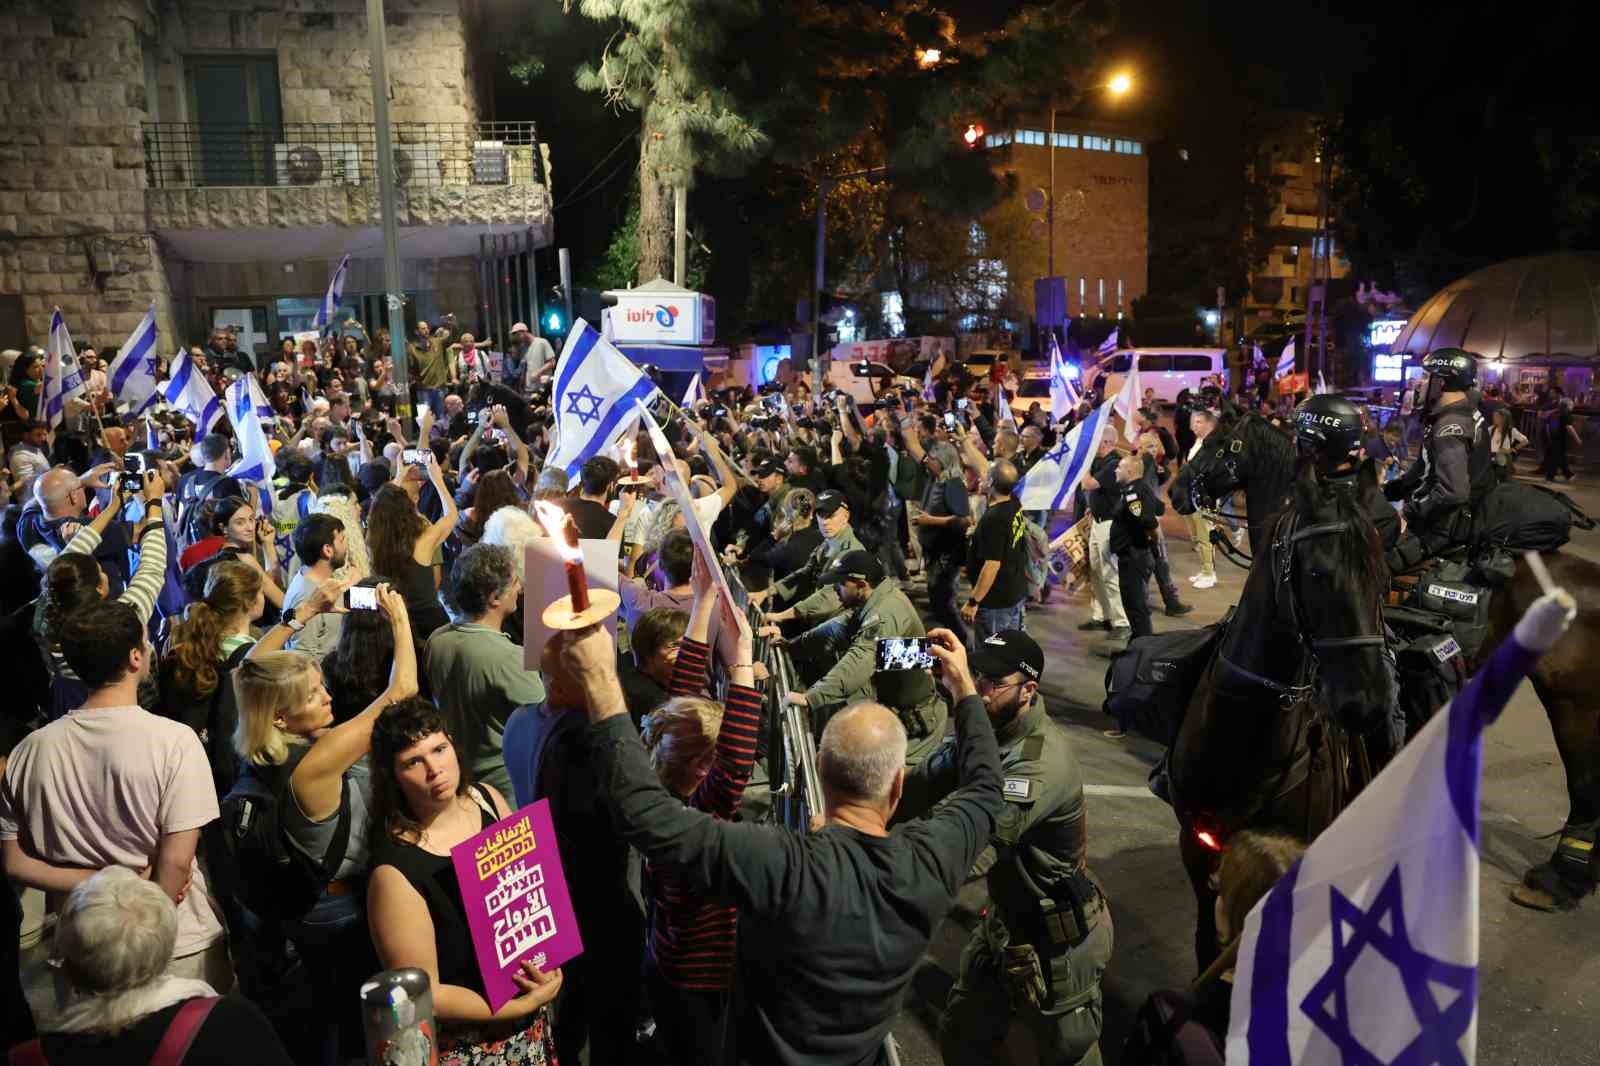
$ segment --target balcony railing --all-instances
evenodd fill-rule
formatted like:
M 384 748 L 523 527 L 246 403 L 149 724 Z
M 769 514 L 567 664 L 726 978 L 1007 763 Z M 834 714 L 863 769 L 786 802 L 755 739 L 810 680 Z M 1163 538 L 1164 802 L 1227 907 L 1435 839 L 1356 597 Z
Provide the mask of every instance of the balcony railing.
M 279 126 L 148 123 L 142 126 L 150 188 L 377 186 L 376 129 L 371 123 L 286 123 Z M 545 184 L 544 168 L 534 123 L 394 123 L 396 180 L 402 189 L 423 187 Z

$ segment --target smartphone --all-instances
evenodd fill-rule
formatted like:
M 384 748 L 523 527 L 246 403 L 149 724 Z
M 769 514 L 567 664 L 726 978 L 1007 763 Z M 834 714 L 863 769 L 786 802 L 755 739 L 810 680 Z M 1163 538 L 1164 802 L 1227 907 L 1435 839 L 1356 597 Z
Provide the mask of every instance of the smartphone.
M 405 465 L 426 466 L 429 453 L 428 449 L 417 449 L 409 448 L 403 450 L 402 460 Z
M 929 650 L 930 642 L 928 638 L 883 638 L 876 642 L 876 670 L 881 671 L 898 671 L 928 669 L 933 668 L 937 660 Z
M 946 412 L 943 417 L 945 427 L 950 430 L 955 430 L 957 423 L 954 413 Z
M 958 398 L 956 405 L 958 410 L 966 410 L 969 402 L 967 398 Z
M 367 586 L 352 586 L 345 591 L 345 605 L 348 610 L 379 610 L 376 587 Z

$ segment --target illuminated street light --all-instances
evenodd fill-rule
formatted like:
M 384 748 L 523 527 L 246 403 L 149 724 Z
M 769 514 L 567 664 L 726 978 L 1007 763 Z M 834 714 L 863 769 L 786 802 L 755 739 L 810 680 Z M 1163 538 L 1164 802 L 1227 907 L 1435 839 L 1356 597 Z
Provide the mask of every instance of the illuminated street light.
M 963 138 L 968 148 L 975 147 L 984 135 L 984 129 L 981 125 L 975 124 L 969 124 L 963 134 Z
M 917 57 L 918 65 L 925 69 L 932 68 L 942 60 L 942 50 L 934 48 L 918 50 Z
M 1113 96 L 1123 96 L 1132 89 L 1132 77 L 1126 73 L 1118 73 L 1107 84 L 1107 88 Z

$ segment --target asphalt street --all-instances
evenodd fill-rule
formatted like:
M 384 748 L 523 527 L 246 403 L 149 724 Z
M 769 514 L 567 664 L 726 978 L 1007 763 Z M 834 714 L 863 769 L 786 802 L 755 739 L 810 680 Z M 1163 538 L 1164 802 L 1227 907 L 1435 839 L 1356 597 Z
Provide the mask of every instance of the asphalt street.
M 1555 842 L 1544 837 L 1560 827 L 1566 812 L 1564 781 L 1548 721 L 1531 687 L 1525 683 L 1485 741 L 1483 782 L 1479 1063 L 1538 1066 L 1596 1066 L 1600 1059 L 1600 897 L 1565 915 L 1538 914 L 1509 902 L 1508 893 L 1529 866 L 1547 858 Z M 1074 628 L 1089 616 L 1086 592 L 1029 609 L 1027 626 L 1047 652 L 1043 687 L 1049 712 L 1070 731 L 1087 782 L 1090 863 L 1110 897 L 1115 927 L 1115 952 L 1105 979 L 1104 1059 L 1115 1066 L 1132 1016 L 1149 991 L 1184 986 L 1196 974 L 1192 946 L 1196 906 L 1177 853 L 1177 822 L 1170 808 L 1146 789 L 1147 770 L 1162 755 L 1159 746 L 1139 738 L 1110 739 L 1103 732 L 1114 723 L 1100 711 L 1107 661 L 1095 654 L 1106 640 Z M 981 880 L 966 885 L 957 906 L 936 935 L 894 1030 L 904 1063 L 939 1064 L 936 1036 L 937 1014 L 955 978 L 962 947 L 987 898 Z M 1176 582 L 1195 611 L 1181 619 L 1166 618 L 1155 600 L 1156 631 L 1213 623 L 1236 601 L 1245 572 L 1218 559 L 1219 584 L 1195 593 L 1185 579 L 1198 570 L 1198 558 L 1171 514 L 1164 520 Z M 1000 1063 L 1038 1062 L 1025 1034 L 1014 1027 Z M 1600 515 L 1600 484 L 1563 485 L 1589 514 Z M 1599 532 L 1577 532 L 1565 550 L 1600 561 Z

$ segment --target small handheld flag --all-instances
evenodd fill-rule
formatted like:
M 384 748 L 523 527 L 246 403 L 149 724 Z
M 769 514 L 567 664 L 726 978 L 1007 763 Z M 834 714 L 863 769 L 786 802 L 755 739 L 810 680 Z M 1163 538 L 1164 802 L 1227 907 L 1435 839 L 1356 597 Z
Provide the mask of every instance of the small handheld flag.
M 85 391 L 85 384 L 72 342 L 60 309 L 56 308 L 53 313 L 47 345 L 47 356 L 41 393 L 39 418 L 53 428 L 58 427 L 65 418 L 67 401 L 81 397 Z
M 696 372 L 684 394 L 681 406 L 686 410 L 692 410 L 694 405 L 703 401 L 706 397 L 701 374 Z
M 139 324 L 130 334 L 106 370 L 109 386 L 117 403 L 125 406 L 130 414 L 138 415 L 160 400 L 157 392 L 159 359 L 156 353 L 156 313 L 153 303 Z
M 1134 423 L 1134 416 L 1140 407 L 1142 396 L 1140 389 L 1138 361 L 1134 354 L 1130 353 L 1128 371 L 1122 387 L 1115 398 L 1115 412 L 1123 418 L 1123 435 L 1128 442 L 1135 443 L 1137 435 Z
M 197 435 L 210 433 L 223 414 L 223 406 L 187 351 L 178 355 L 170 367 L 170 377 L 160 392 L 168 404 L 178 409 L 195 423 Z
M 229 385 L 225 391 L 230 416 L 239 442 L 239 458 L 228 471 L 228 476 L 253 484 L 270 493 L 275 470 L 275 461 L 250 387 L 254 382 L 254 375 L 244 375 Z
M 1097 355 L 1102 358 L 1111 354 L 1118 350 L 1120 339 L 1120 328 L 1115 327 L 1099 346 L 1097 350 Z
M 347 273 L 350 256 L 347 252 L 341 259 L 330 280 L 329 285 L 315 318 L 314 328 L 319 331 L 325 330 L 329 325 L 340 304 Z
M 1274 373 L 1274 381 L 1295 372 L 1296 350 L 1295 338 L 1290 337 L 1278 359 Z

